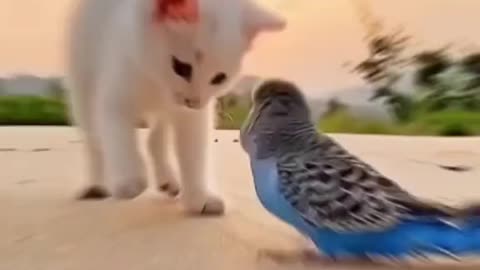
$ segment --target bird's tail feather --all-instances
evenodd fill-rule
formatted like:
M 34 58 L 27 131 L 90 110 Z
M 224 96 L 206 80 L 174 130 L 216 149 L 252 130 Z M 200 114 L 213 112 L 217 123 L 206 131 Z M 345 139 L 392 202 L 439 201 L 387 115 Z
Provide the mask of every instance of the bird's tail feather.
M 413 230 L 411 239 L 414 239 L 412 252 L 419 254 L 423 253 L 440 255 L 455 258 L 465 255 L 480 255 L 480 203 L 473 203 L 457 208 L 449 207 L 445 205 L 435 204 L 425 202 L 423 206 L 430 206 L 430 210 L 423 212 L 427 214 L 418 220 L 418 231 Z M 434 215 L 428 217 L 428 212 Z
M 403 197 L 396 203 L 409 212 L 411 215 L 419 217 L 423 216 L 430 217 L 434 216 L 442 218 L 448 218 L 459 219 L 475 217 L 480 217 L 480 203 L 475 202 L 467 204 L 461 207 L 454 207 L 439 203 L 430 201 L 412 196 L 408 196 L 407 198 Z
M 428 257 L 437 255 L 454 259 L 458 259 L 465 256 L 480 255 L 480 216 L 477 212 L 480 208 L 474 207 L 470 207 L 458 210 L 456 214 L 448 217 L 438 216 L 418 216 L 405 220 L 390 230 L 382 232 L 344 234 L 340 233 L 329 234 L 329 233 L 320 235 L 317 242 L 322 250 L 330 256 L 337 257 L 341 257 L 347 254 L 355 256 L 379 257 L 394 258 L 399 259 L 411 257 Z
M 420 221 L 412 224 L 409 240 L 410 247 L 406 249 L 406 253 L 432 255 L 440 255 L 454 258 L 458 258 L 462 256 L 476 255 L 480 255 L 480 217 L 473 217 L 465 219 L 459 223 L 439 220 L 438 222 L 432 223 L 427 223 Z
M 409 236 L 403 239 L 411 239 L 405 247 L 405 255 L 439 255 L 454 258 L 466 255 L 480 255 L 480 203 L 472 203 L 458 208 L 450 207 L 445 205 L 423 201 L 417 201 L 416 206 L 409 209 L 415 209 L 413 214 L 415 217 L 411 221 L 404 224 L 407 232 Z

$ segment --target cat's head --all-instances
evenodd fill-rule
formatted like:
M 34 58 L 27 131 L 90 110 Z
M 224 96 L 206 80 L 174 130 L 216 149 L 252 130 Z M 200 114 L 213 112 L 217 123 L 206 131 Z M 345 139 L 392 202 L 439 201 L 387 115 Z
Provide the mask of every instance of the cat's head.
M 224 93 L 229 87 L 230 82 L 235 79 L 240 70 L 245 53 L 249 50 L 257 36 L 263 32 L 280 31 L 285 28 L 286 22 L 283 18 L 250 0 L 152 0 L 156 2 L 155 16 L 158 24 L 163 24 L 168 41 L 169 59 L 168 82 L 173 91 L 175 102 L 193 109 L 199 109 L 203 107 L 214 97 Z

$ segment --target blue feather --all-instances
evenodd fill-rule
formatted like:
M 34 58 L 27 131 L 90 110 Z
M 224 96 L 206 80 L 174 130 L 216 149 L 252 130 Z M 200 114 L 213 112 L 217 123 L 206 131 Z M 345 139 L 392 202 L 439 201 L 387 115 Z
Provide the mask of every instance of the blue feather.
M 279 191 L 279 181 L 275 158 L 259 160 L 251 157 L 251 167 L 257 195 L 263 206 L 273 215 L 294 227 L 301 233 L 311 238 L 319 250 L 327 256 L 337 259 L 353 257 L 359 258 L 377 256 L 382 256 L 399 259 L 417 255 L 439 255 L 451 257 L 466 255 L 480 254 L 480 219 L 476 217 L 464 219 L 462 224 L 454 225 L 433 216 L 416 219 L 402 220 L 395 226 L 383 231 L 362 233 L 358 232 L 347 233 L 334 231 L 325 227 L 318 228 L 305 220 L 301 215 Z

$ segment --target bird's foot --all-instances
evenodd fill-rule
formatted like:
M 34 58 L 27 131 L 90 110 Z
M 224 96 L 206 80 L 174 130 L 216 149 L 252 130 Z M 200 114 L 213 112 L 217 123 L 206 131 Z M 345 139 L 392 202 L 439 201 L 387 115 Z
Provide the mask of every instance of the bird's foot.
M 333 261 L 321 255 L 315 251 L 310 249 L 303 249 L 298 251 L 290 250 L 261 249 L 257 253 L 257 259 L 268 259 L 275 262 L 279 264 L 285 264 L 298 263 L 298 262 L 306 264 L 329 264 L 333 262 Z
M 302 249 L 297 251 L 291 250 L 281 250 L 267 249 L 263 249 L 258 251 L 257 255 L 257 259 L 261 259 L 263 258 L 268 259 L 278 264 L 291 264 L 300 263 L 310 265 L 320 265 L 325 266 L 329 265 L 338 264 L 349 266 L 378 266 L 379 263 L 367 258 L 346 258 L 342 259 L 338 258 L 332 258 L 319 254 L 316 250 L 308 249 Z

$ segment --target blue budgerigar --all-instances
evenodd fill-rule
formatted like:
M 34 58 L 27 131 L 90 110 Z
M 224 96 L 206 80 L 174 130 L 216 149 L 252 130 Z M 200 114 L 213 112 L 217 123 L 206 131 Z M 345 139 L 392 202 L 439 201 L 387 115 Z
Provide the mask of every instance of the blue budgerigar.
M 310 112 L 304 96 L 295 84 L 283 80 L 272 79 L 264 81 L 254 92 L 252 109 L 241 131 L 241 144 L 249 156 L 256 192 L 263 206 L 272 214 L 290 225 L 312 241 L 325 258 L 334 260 L 351 259 L 368 259 L 381 257 L 399 260 L 419 256 L 424 258 L 436 255 L 458 258 L 480 253 L 480 208 L 479 204 L 456 208 L 438 203 L 428 202 L 413 195 L 350 153 L 328 136 L 319 133 L 310 118 Z

